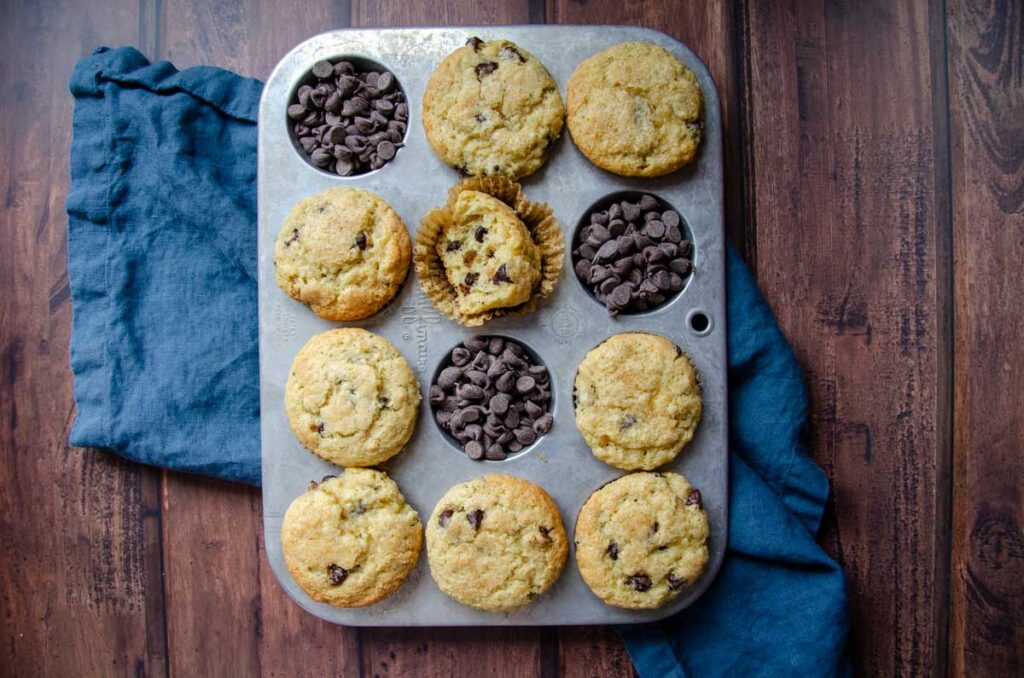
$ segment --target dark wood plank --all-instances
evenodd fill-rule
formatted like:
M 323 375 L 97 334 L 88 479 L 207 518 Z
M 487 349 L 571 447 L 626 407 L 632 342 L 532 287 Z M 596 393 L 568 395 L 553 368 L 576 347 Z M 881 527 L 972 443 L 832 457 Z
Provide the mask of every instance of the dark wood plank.
M 759 282 L 806 370 L 812 402 L 812 451 L 832 477 L 836 520 L 825 532 L 826 546 L 845 566 L 854 608 L 851 646 L 860 670 L 867 675 L 914 675 L 943 670 L 948 568 L 949 361 L 948 237 L 943 160 L 946 156 L 944 114 L 931 106 L 936 92 L 932 64 L 943 59 L 941 25 L 936 32 L 933 18 L 941 3 L 890 2 L 822 3 L 750 1 L 743 10 L 747 75 L 744 87 L 749 186 L 756 189 L 749 204 L 748 222 L 756 227 L 755 268 Z
M 948 23 L 952 150 L 952 212 L 955 264 L 955 443 L 953 505 L 953 579 L 949 652 L 954 675 L 1024 675 L 1024 398 L 1024 366 L 1020 359 L 1020 342 L 1024 329 L 1020 300 L 1024 295 L 1020 266 L 1024 250 L 1024 7 L 1019 3 L 972 3 L 959 0 L 948 3 Z
M 552 0 L 549 5 L 549 19 L 554 23 L 636 24 L 661 30 L 683 41 L 706 63 L 718 87 L 721 101 L 725 143 L 724 154 L 727 208 L 727 229 L 734 243 L 743 249 L 747 238 L 742 218 L 742 189 L 741 132 L 739 124 L 739 75 L 736 69 L 732 14 L 734 5 L 727 0 L 650 2 L 623 3 L 616 0 L 597 0 L 581 3 L 570 0 Z M 624 647 L 616 634 L 606 626 L 587 629 L 562 630 L 560 644 L 561 664 L 566 675 L 623 675 L 623 671 L 633 671 Z
M 493 675 L 536 676 L 542 669 L 542 647 L 540 630 L 531 628 L 482 628 L 469 631 L 462 629 L 366 629 L 363 633 L 364 674 L 368 676 L 392 676 L 415 675 L 426 678 L 456 676 L 470 677 Z M 372 26 L 501 24 L 526 23 L 529 19 L 529 2 L 525 0 L 501 3 L 481 3 L 470 0 L 390 0 L 386 1 L 352 0 L 352 25 L 357 27 Z
M 359 671 L 359 631 L 326 623 L 302 611 L 284 594 L 269 567 L 265 554 L 260 496 L 258 489 L 167 473 L 164 488 L 165 516 L 165 548 L 170 668 L 180 675 L 260 675 L 302 676 L 351 675 Z M 180 68 L 198 64 L 213 64 L 264 80 L 285 52 L 309 36 L 349 24 L 348 3 L 315 0 L 296 4 L 273 2 L 247 3 L 243 6 L 209 0 L 163 0 L 158 37 L 159 57 L 170 59 Z
M 74 414 L 67 350 L 71 320 L 66 260 L 66 216 L 63 203 L 68 190 L 68 160 L 73 102 L 66 87 L 75 61 L 100 44 L 136 43 L 141 39 L 138 3 L 62 2 L 5 2 L 0 9 L 0 34 L 5 46 L 0 72 L 5 94 L 0 100 L 0 184 L 5 199 L 0 221 L 3 261 L 0 270 L 0 554 L 0 672 L 9 675 L 163 675 L 166 663 L 160 571 L 158 472 L 128 464 L 99 451 L 70 448 L 66 442 Z

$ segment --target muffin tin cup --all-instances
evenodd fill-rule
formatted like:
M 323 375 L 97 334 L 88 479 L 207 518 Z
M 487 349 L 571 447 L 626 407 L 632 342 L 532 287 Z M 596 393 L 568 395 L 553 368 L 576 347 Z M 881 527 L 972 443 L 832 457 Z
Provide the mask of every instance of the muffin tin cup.
M 261 422 L 265 543 L 271 567 L 288 595 L 311 614 L 336 623 L 360 626 L 463 626 L 620 624 L 654 621 L 682 610 L 699 597 L 715 577 L 726 547 L 728 494 L 725 281 L 720 112 L 716 88 L 705 66 L 686 46 L 655 30 L 622 26 L 515 26 L 420 29 L 343 30 L 319 35 L 299 45 L 282 60 L 266 84 L 260 110 L 258 176 L 258 253 Z M 431 579 L 425 552 L 405 584 L 385 600 L 365 608 L 341 609 L 313 601 L 295 584 L 284 565 L 280 539 L 281 519 L 290 502 L 305 491 L 308 482 L 340 470 L 305 450 L 290 432 L 283 404 L 284 387 L 292 360 L 309 336 L 337 326 L 361 326 L 388 339 L 401 351 L 416 374 L 423 398 L 415 431 L 406 449 L 382 465 L 424 521 L 442 495 L 453 485 L 489 473 L 511 474 L 540 485 L 554 498 L 570 533 L 585 500 L 600 486 L 626 473 L 595 458 L 574 425 L 572 389 L 576 371 L 586 352 L 614 333 L 636 331 L 660 334 L 685 349 L 702 379 L 703 415 L 693 441 L 664 470 L 682 473 L 701 491 L 711 527 L 709 566 L 701 579 L 660 610 L 632 611 L 607 606 L 590 591 L 578 572 L 573 551 L 558 582 L 529 606 L 506 613 L 490 613 L 463 606 L 443 594 Z M 507 38 L 529 50 L 547 66 L 564 97 L 567 81 L 580 61 L 600 50 L 623 41 L 642 40 L 665 46 L 698 76 L 705 98 L 705 141 L 695 163 L 673 174 L 653 179 L 619 177 L 600 170 L 582 156 L 564 131 L 545 166 L 520 182 L 529 201 L 549 204 L 566 244 L 557 283 L 531 312 L 492 319 L 478 327 L 468 328 L 446 317 L 424 294 L 415 271 L 392 302 L 374 317 L 344 325 L 323 320 L 275 286 L 273 245 L 285 216 L 297 201 L 331 187 L 351 186 L 376 192 L 395 208 L 412 232 L 432 208 L 442 206 L 460 177 L 433 154 L 423 133 L 420 106 L 429 75 L 449 53 L 475 35 L 485 40 Z M 456 343 L 473 334 L 510 336 L 534 351 L 551 372 L 553 428 L 534 445 L 505 462 L 474 461 L 457 451 L 432 420 L 427 391 L 437 367 Z M 593 203 L 622 191 L 650 192 L 677 208 L 693 234 L 695 270 L 682 292 L 656 310 L 613 318 L 575 279 L 568 249 L 576 224 Z M 310 165 L 292 143 L 285 118 L 289 96 L 315 62 L 343 55 L 362 57 L 391 70 L 405 90 L 410 106 L 406 146 L 382 169 L 354 177 L 331 176 Z

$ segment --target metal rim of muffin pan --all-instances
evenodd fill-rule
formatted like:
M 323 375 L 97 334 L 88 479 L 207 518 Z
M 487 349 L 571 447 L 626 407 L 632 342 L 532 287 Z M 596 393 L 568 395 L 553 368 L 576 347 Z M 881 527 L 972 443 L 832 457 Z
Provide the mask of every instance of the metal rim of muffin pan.
M 656 30 L 627 26 L 482 26 L 478 27 L 344 30 L 318 35 L 300 44 L 282 59 L 266 83 L 260 107 L 258 158 L 258 254 L 261 426 L 265 544 L 271 567 L 286 592 L 304 609 L 325 620 L 352 626 L 466 626 L 624 624 L 656 621 L 688 607 L 707 589 L 721 565 L 727 542 L 728 452 L 725 257 L 721 126 L 718 92 L 706 66 L 684 44 Z M 398 348 L 414 370 L 423 397 L 413 438 L 402 452 L 378 467 L 389 474 L 424 521 L 450 486 L 491 472 L 518 476 L 542 486 L 558 504 L 566 530 L 572 535 L 580 508 L 593 491 L 628 472 L 607 465 L 592 454 L 574 423 L 572 390 L 576 371 L 585 354 L 615 332 L 659 333 L 683 348 L 696 366 L 702 384 L 703 414 L 694 439 L 673 461 L 656 470 L 683 473 L 701 493 L 711 526 L 708 567 L 700 579 L 675 599 L 655 610 L 628 610 L 607 606 L 588 589 L 577 570 L 573 544 L 560 580 L 528 606 L 499 614 L 462 606 L 442 593 L 430 577 L 425 547 L 411 576 L 393 595 L 367 608 L 338 608 L 313 601 L 299 587 L 285 568 L 280 540 L 281 520 L 291 500 L 306 491 L 307 482 L 341 470 L 304 449 L 291 433 L 283 407 L 284 386 L 293 357 L 312 335 L 340 326 L 359 326 L 387 338 Z M 565 128 L 543 168 L 520 181 L 529 200 L 549 203 L 561 225 L 566 242 L 565 265 L 556 291 L 530 315 L 492 320 L 477 328 L 462 327 L 441 315 L 422 294 L 413 270 L 395 299 L 377 314 L 361 322 L 337 323 L 324 320 L 276 287 L 274 273 L 274 242 L 285 216 L 297 201 L 332 187 L 357 187 L 380 194 L 402 217 L 413 239 L 421 217 L 442 203 L 460 175 L 440 162 L 427 143 L 420 116 L 423 92 L 432 71 L 452 51 L 472 37 L 511 40 L 537 57 L 555 78 L 564 102 L 568 79 L 581 60 L 616 43 L 637 40 L 660 44 L 678 57 L 697 75 L 704 97 L 704 138 L 694 163 L 658 179 L 622 177 L 598 169 L 577 150 Z M 530 349 L 550 370 L 554 427 L 528 448 L 502 461 L 473 461 L 454 446 L 433 419 L 427 392 L 439 365 L 457 343 L 474 334 L 509 336 Z M 591 206 L 617 193 L 651 194 L 678 210 L 693 242 L 694 269 L 682 290 L 656 309 L 612 318 L 574 275 L 570 248 L 578 225 Z M 311 165 L 292 139 L 285 112 L 291 96 L 316 61 L 346 57 L 372 62 L 392 71 L 410 104 L 404 148 L 380 169 L 349 177 L 333 176 Z

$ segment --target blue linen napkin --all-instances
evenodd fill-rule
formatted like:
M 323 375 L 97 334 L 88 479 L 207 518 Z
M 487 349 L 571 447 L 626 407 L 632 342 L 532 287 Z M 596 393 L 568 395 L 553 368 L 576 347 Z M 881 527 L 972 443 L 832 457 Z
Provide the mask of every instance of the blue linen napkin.
M 167 61 L 152 65 L 134 48 L 99 49 L 76 65 L 70 88 L 76 100 L 71 160 L 68 255 L 73 307 L 73 328 L 70 350 L 78 413 L 69 439 L 73 445 L 108 448 L 123 456 L 144 463 L 258 484 L 260 477 L 255 223 L 256 119 L 262 83 L 215 68 L 201 67 L 178 72 Z M 826 476 L 808 457 L 800 440 L 807 423 L 807 400 L 799 366 L 745 266 L 731 249 L 728 262 L 729 371 L 731 458 L 730 530 L 727 556 L 714 584 L 695 605 L 662 623 L 618 628 L 641 677 L 731 675 L 844 675 L 851 672 L 845 648 L 849 617 L 843 572 L 814 541 L 828 491 Z

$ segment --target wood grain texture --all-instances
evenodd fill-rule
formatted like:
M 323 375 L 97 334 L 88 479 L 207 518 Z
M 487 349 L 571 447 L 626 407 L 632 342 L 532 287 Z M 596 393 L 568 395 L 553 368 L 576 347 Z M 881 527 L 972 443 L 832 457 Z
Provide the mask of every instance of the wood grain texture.
M 182 675 L 236 675 L 303 676 L 350 675 L 360 672 L 359 630 L 329 624 L 299 609 L 281 589 L 269 567 L 265 553 L 261 502 L 258 489 L 167 473 L 164 481 L 166 582 L 168 602 L 168 642 L 171 672 Z M 268 2 L 238 4 L 204 0 L 163 0 L 156 39 L 158 57 L 171 59 L 180 68 L 198 64 L 213 64 L 265 80 L 279 58 L 308 36 L 349 25 L 349 8 L 346 2 L 310 1 L 297 4 Z
M 159 579 L 159 535 L 158 472 L 126 463 L 101 452 L 68 447 L 67 440 L 74 414 L 67 350 L 71 323 L 70 292 L 66 269 L 66 219 L 64 204 L 69 178 L 68 159 L 73 103 L 67 86 L 75 61 L 100 44 L 138 42 L 140 21 L 137 4 L 110 5 L 104 2 L 53 2 L 46 6 L 26 1 L 0 4 L 0 37 L 6 46 L 0 64 L 0 187 L 3 197 L 0 222 L 0 530 L 0 673 L 11 675 L 114 675 L 163 673 L 165 664 L 162 597 Z
M 955 446 L 953 503 L 954 534 L 952 615 L 949 650 L 953 675 L 1024 675 L 1024 395 L 1024 367 L 1019 346 L 1024 330 L 1020 301 L 1024 294 L 1020 263 L 1024 257 L 1024 6 L 1014 2 L 955 2 L 948 5 L 950 99 L 956 103 L 951 116 L 955 282 Z
M 744 91 L 749 180 L 755 189 L 747 219 L 756 229 L 756 275 L 806 372 L 812 403 L 812 450 L 833 481 L 836 523 L 826 529 L 826 546 L 845 566 L 853 604 L 852 649 L 865 675 L 916 675 L 941 670 L 947 599 L 949 419 L 946 368 L 949 359 L 947 275 L 941 254 L 948 246 L 943 184 L 937 178 L 936 158 L 944 158 L 944 129 L 933 114 L 932 62 L 942 59 L 941 36 L 930 35 L 932 6 L 909 1 L 869 3 L 747 2 L 744 10 L 747 74 Z

